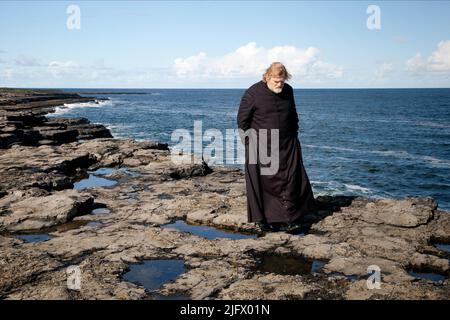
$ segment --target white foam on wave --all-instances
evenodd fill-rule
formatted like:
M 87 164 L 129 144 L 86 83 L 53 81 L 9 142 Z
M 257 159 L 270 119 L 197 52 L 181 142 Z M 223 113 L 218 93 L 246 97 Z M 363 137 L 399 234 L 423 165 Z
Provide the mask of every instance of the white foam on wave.
M 439 159 L 434 157 L 428 156 L 421 156 L 422 160 L 426 161 L 433 165 L 434 166 L 444 168 L 450 168 L 450 161 L 448 160 Z
M 326 181 L 313 180 L 309 181 L 312 183 L 310 184 L 327 184 L 330 182 Z
M 450 124 L 441 123 L 437 122 L 427 121 L 423 121 L 421 122 L 417 122 L 417 125 L 421 126 L 437 128 L 450 128 Z
M 371 189 L 363 187 L 358 185 L 350 184 L 344 184 L 344 185 L 349 191 L 353 191 L 366 193 L 370 193 L 371 191 Z
M 105 124 L 103 123 L 104 126 L 111 131 L 118 132 L 122 132 L 128 129 L 132 128 L 134 127 L 130 125 L 116 124 Z
M 450 168 L 450 160 L 442 159 L 426 155 L 420 155 L 412 154 L 404 150 L 386 150 L 382 151 L 378 150 L 360 150 L 356 149 L 339 147 L 335 147 L 323 145 L 323 146 L 307 144 L 302 144 L 305 146 L 315 148 L 334 150 L 363 153 L 369 153 L 396 158 L 413 161 L 419 161 L 424 163 L 433 167 L 442 168 Z M 337 160 L 340 157 L 336 157 Z
M 323 195 L 353 195 L 368 196 L 372 196 L 370 197 L 376 196 L 377 192 L 369 188 L 358 185 L 352 184 L 346 184 L 341 182 L 330 180 L 332 181 L 311 181 L 311 183 L 314 195 L 318 196 Z
M 368 152 L 379 155 L 386 156 L 391 156 L 404 159 L 409 158 L 411 157 L 411 153 L 410 155 L 407 151 L 401 150 L 389 150 L 381 151 L 377 150 L 373 150 Z
M 430 165 L 434 167 L 445 168 L 450 168 L 450 161 L 448 160 L 441 159 L 426 155 L 415 155 L 408 152 L 404 150 L 396 150 L 378 151 L 369 151 L 372 153 L 381 155 L 385 156 L 389 156 L 402 159 L 416 161 L 420 161 Z
M 97 100 L 93 102 L 89 102 L 75 103 L 64 104 L 55 108 L 55 111 L 48 116 L 55 115 L 55 116 L 65 114 L 70 112 L 71 110 L 79 108 L 99 108 L 107 106 L 112 106 L 115 102 L 111 100 Z
M 350 148 L 339 147 L 325 146 L 327 145 L 322 146 L 309 144 L 302 144 L 302 146 L 305 146 L 315 148 L 327 149 L 334 150 L 344 151 L 357 152 L 361 152 L 361 150 L 354 149 Z

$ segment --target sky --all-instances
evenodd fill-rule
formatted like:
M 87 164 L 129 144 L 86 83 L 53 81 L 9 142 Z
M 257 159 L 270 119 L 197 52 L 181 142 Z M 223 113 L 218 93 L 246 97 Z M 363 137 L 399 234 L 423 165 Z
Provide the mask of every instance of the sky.
M 284 63 L 293 77 L 290 82 L 294 88 L 385 88 L 450 87 L 450 1 L 214 1 L 0 1 L 0 87 L 83 88 L 245 88 L 258 81 L 270 63 L 276 61 Z

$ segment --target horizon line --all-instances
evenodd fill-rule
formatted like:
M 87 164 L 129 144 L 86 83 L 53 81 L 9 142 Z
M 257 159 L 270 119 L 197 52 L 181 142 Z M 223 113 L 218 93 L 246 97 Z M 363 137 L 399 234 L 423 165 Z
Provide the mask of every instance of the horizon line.
M 198 87 L 150 87 L 146 88 L 138 87 L 76 87 L 16 87 L 0 86 L 0 89 L 35 89 L 39 90 L 52 89 L 59 89 L 63 90 L 66 89 L 89 90 L 177 90 L 175 89 L 182 90 L 245 90 L 249 87 L 237 87 L 233 88 L 225 87 L 204 87 L 206 88 Z M 418 89 L 450 89 L 450 87 L 293 87 L 293 89 L 312 90 L 322 90 L 320 89 L 329 90 L 336 90 L 341 89 L 345 90 L 352 89 Z

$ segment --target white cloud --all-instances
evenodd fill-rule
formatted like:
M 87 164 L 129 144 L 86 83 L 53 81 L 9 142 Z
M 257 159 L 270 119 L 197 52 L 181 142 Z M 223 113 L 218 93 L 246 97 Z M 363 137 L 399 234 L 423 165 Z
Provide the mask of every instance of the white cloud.
M 319 49 L 312 47 L 303 49 L 288 45 L 282 46 L 276 46 L 268 49 L 261 47 L 257 47 L 256 42 L 250 42 L 234 51 L 218 57 L 210 57 L 204 52 L 185 58 L 177 58 L 174 62 L 174 69 L 175 73 L 178 78 L 233 78 L 260 77 L 268 66 L 275 61 L 279 61 L 284 63 L 294 78 L 306 78 L 312 81 L 319 81 L 322 79 L 332 79 L 341 77 L 343 73 L 343 69 L 333 64 L 322 61 L 319 56 Z
M 408 70 L 415 73 L 420 72 L 441 73 L 445 73 L 450 72 L 450 40 L 438 42 L 437 50 L 432 53 L 427 59 L 424 59 L 420 53 L 418 53 L 413 57 L 407 60 L 406 65 Z
M 80 68 L 80 66 L 77 62 L 71 61 L 53 61 L 48 64 L 48 69 L 49 71 L 53 76 L 54 77 L 58 79 L 68 76 L 72 75 L 76 70 Z
M 0 80 L 4 80 L 2 79 L 8 80 L 12 78 L 14 70 L 11 68 L 6 68 L 2 70 L 0 70 Z
M 393 70 L 393 64 L 391 63 L 383 63 L 375 72 L 375 79 L 377 80 L 381 80 L 387 77 Z
M 5 86 L 16 87 L 14 86 L 27 87 L 131 87 L 148 87 L 158 83 L 161 86 L 170 86 L 170 81 L 178 78 L 174 75 L 171 67 L 150 67 L 142 66 L 129 69 L 122 69 L 111 67 L 105 64 L 104 59 L 98 59 L 88 63 L 75 60 L 52 60 L 41 63 L 35 67 L 30 67 L 31 61 L 39 61 L 30 57 L 27 66 L 15 64 L 12 69 L 7 65 L 0 65 L 0 87 Z M 166 84 L 161 82 L 166 80 Z
M 117 72 L 112 68 L 105 66 L 104 59 L 96 60 L 93 64 L 81 64 L 78 62 L 70 60 L 66 61 L 51 61 L 48 65 L 48 70 L 51 75 L 56 79 L 65 79 L 85 81 L 91 81 L 108 79 Z
M 438 50 L 432 53 L 432 54 L 428 59 L 428 63 L 431 70 L 436 71 L 450 71 L 450 40 L 446 40 L 448 41 L 441 41 L 438 45 Z
M 44 64 L 43 64 L 36 59 L 32 57 L 25 56 L 21 56 L 16 59 L 15 58 L 15 63 L 17 66 L 24 67 L 37 67 L 44 66 Z

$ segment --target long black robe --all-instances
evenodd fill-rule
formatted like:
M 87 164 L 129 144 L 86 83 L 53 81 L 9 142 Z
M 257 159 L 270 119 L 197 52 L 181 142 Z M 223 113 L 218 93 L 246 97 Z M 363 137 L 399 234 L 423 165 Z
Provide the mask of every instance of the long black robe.
M 281 93 L 277 94 L 271 91 L 264 82 L 260 81 L 247 89 L 241 100 L 237 118 L 238 128 L 245 131 L 251 128 L 256 130 L 260 129 L 279 129 L 279 171 L 272 175 L 261 175 L 262 166 L 259 161 L 255 164 L 249 164 L 249 149 L 248 138 L 245 143 L 245 171 L 247 199 L 248 222 L 254 222 L 265 221 L 269 223 L 282 222 L 290 222 L 300 219 L 305 213 L 315 210 L 315 201 L 309 180 L 303 165 L 300 142 L 298 138 L 299 121 L 294 99 L 293 88 L 285 83 Z M 266 152 L 270 154 L 270 142 L 269 138 Z M 259 155 L 259 147 L 255 148 Z M 268 130 L 268 136 L 270 139 L 270 130 Z

